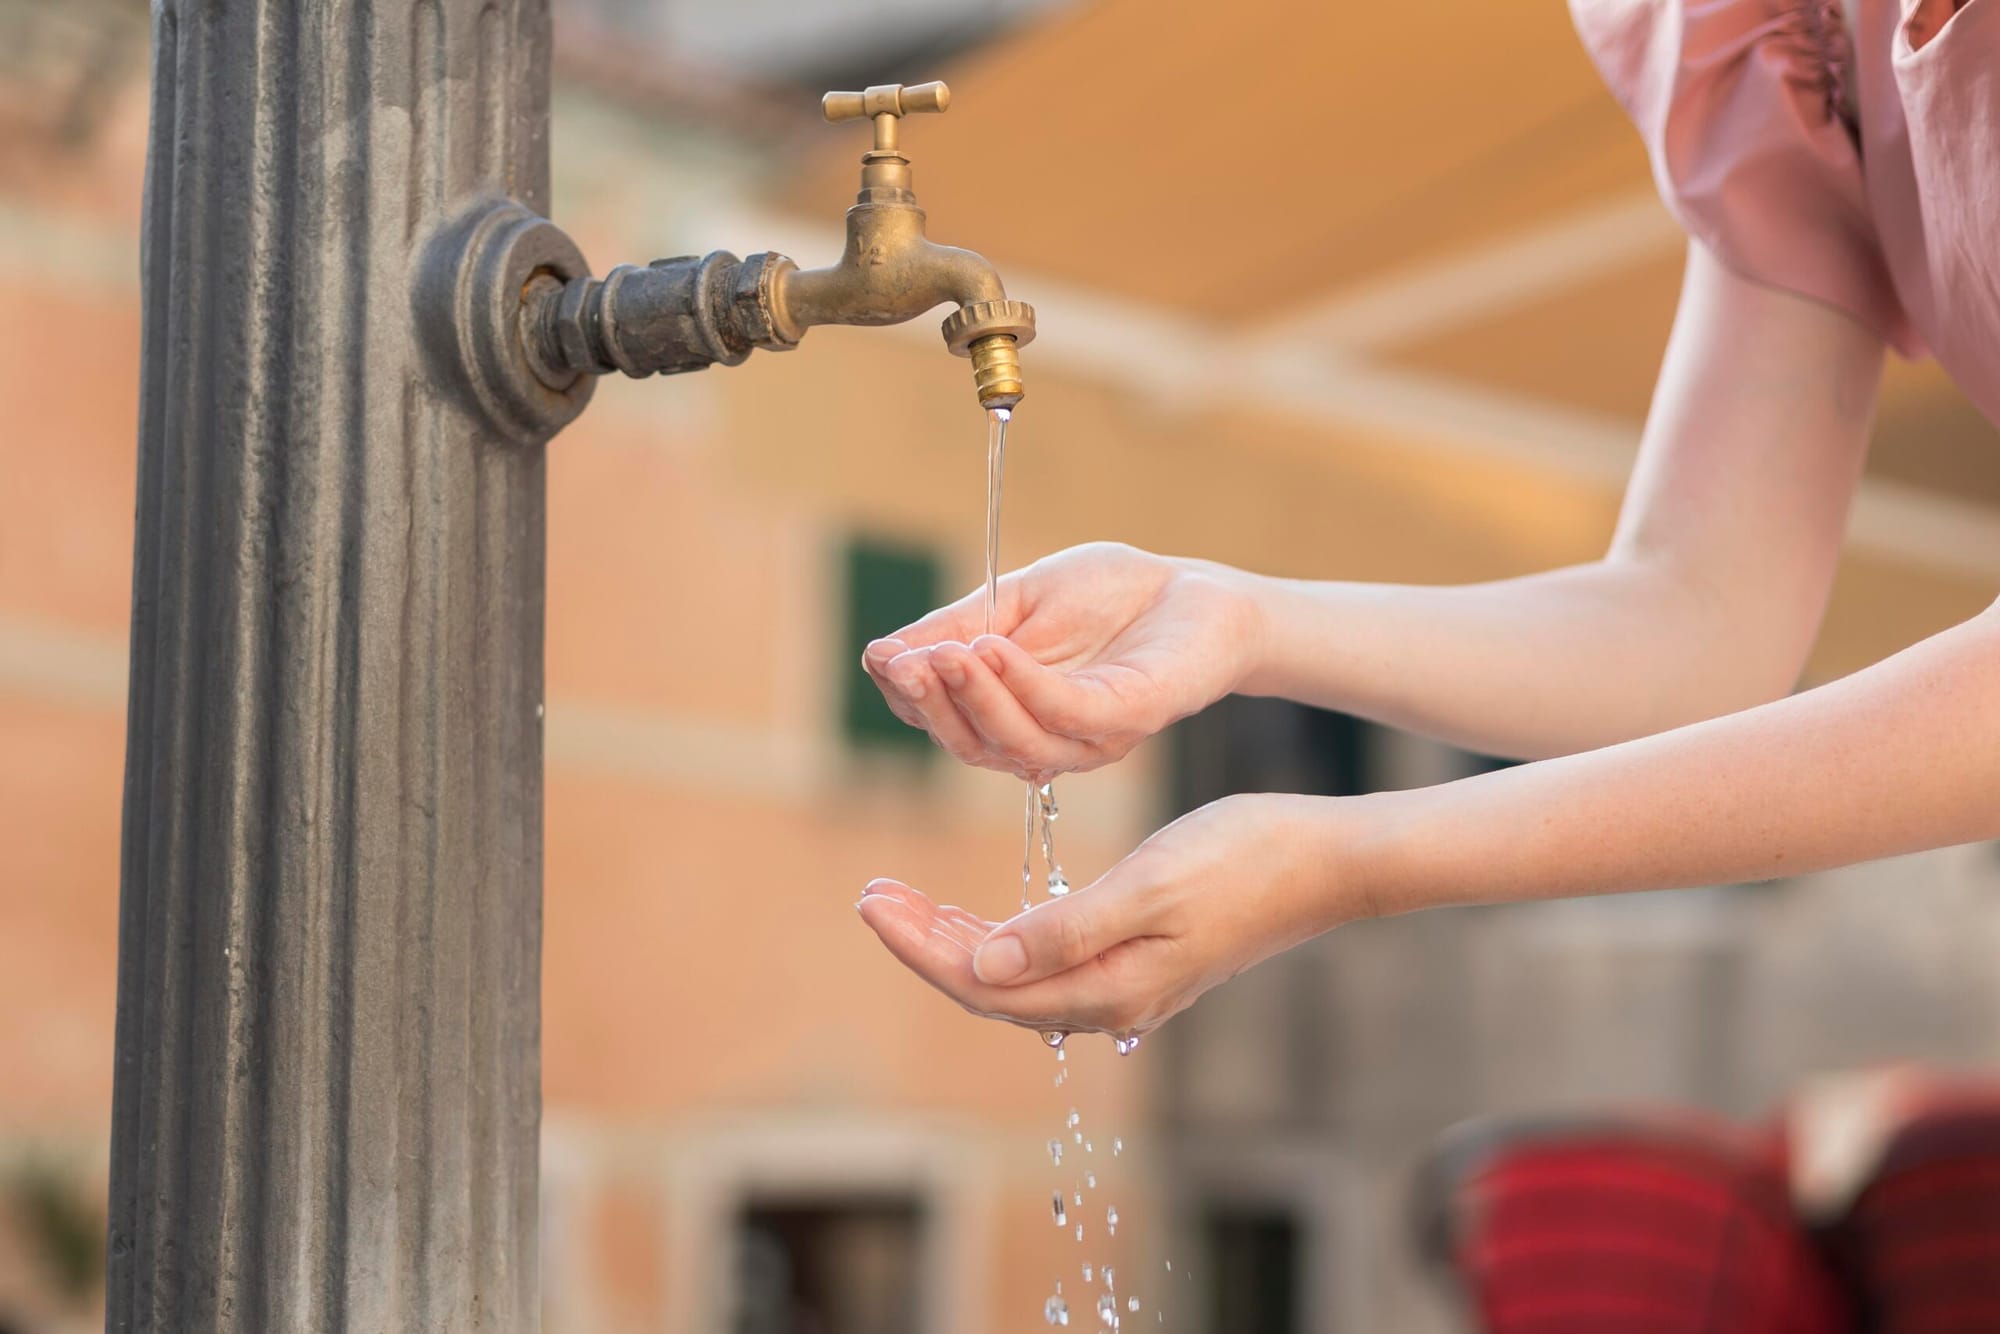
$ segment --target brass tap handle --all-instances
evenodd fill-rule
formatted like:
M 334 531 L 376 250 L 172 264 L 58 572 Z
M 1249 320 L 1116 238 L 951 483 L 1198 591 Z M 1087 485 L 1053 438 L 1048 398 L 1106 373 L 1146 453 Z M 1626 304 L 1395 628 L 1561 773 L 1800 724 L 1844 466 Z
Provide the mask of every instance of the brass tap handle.
M 825 93 L 822 102 L 824 119 L 833 123 L 866 118 L 874 121 L 876 153 L 897 153 L 897 124 L 901 116 L 926 112 L 943 113 L 950 104 L 950 91 L 942 81 L 934 81 L 915 85 L 877 85 L 860 92 L 838 91 Z

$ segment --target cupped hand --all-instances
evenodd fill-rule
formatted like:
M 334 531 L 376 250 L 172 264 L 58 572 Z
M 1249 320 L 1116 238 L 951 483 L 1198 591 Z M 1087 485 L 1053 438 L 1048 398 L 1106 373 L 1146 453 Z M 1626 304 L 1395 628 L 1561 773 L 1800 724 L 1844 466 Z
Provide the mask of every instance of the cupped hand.
M 1158 832 L 1093 885 L 998 923 L 888 879 L 872 882 L 857 907 L 865 921 L 902 963 L 972 1013 L 1044 1032 L 1098 1031 L 1124 1037 L 1144 1035 L 1217 984 L 1268 957 L 1366 911 L 1365 902 L 1336 869 L 1336 798 L 1260 795 L 1228 798 L 1196 810 Z
M 981 589 L 868 646 L 863 663 L 897 715 L 966 763 L 1038 779 L 1109 764 L 1171 722 L 1197 711 L 1232 690 L 1249 669 L 1256 650 L 1256 612 L 1244 590 L 1245 577 L 1218 565 L 1161 557 L 1116 543 L 1094 543 L 1061 552 L 1002 578 L 998 585 L 994 634 L 983 634 L 984 595 Z

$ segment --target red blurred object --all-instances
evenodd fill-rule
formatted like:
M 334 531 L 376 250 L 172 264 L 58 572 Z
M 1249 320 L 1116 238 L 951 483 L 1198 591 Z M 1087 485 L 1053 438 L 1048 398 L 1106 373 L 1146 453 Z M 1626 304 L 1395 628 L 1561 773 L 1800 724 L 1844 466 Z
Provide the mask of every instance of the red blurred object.
M 2000 1331 L 2000 1089 L 1939 1086 L 1903 1112 L 1872 1176 L 1832 1234 L 1833 1250 L 1853 1276 L 1868 1317 L 1866 1327 L 1881 1334 L 1970 1334 L 1974 1331 Z
M 1510 1128 L 1462 1133 L 1432 1164 L 1434 1199 L 1446 1203 L 1448 1218 L 1433 1248 L 1444 1250 L 1463 1280 L 1482 1328 L 1494 1334 L 1577 1334 L 1616 1331 L 1644 1334 L 1847 1334 L 1856 1327 L 1847 1300 L 1808 1234 L 1792 1217 L 1780 1145 L 1705 1122 L 1648 1120 Z

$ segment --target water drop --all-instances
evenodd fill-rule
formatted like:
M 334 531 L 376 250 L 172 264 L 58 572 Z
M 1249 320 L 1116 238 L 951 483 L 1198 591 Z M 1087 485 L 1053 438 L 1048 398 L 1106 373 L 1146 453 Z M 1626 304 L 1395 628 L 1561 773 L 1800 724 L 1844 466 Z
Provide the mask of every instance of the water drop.
M 1101 1323 L 1108 1326 L 1113 1324 L 1117 1317 L 1115 1299 L 1107 1293 L 1100 1296 L 1097 1307 Z
M 1081 1207 L 1083 1201 L 1081 1192 L 1075 1192 L 1073 1196 L 1073 1202 L 1077 1207 Z
M 1173 1269 L 1173 1262 L 1169 1259 L 1165 1261 L 1165 1266 L 1166 1272 L 1171 1273 Z
M 1060 1191 L 1053 1194 L 1053 1212 L 1055 1224 L 1060 1227 L 1067 1223 L 1065 1205 Z
M 1115 1157 L 1122 1153 L 1122 1137 L 1114 1137 L 1112 1149 Z
M 1057 1059 L 1060 1064 L 1066 1062 L 1066 1050 L 1061 1049 L 1059 1045 L 1057 1053 Z
M 1076 1226 L 1075 1231 L 1076 1241 L 1081 1242 L 1083 1238 L 1084 1229 L 1082 1223 L 1079 1222 Z
M 1086 1153 L 1090 1153 L 1094 1151 L 1092 1142 L 1088 1140 L 1083 1140 L 1083 1146 Z
M 1069 1311 L 1065 1300 L 1059 1294 L 1048 1298 L 1045 1303 L 1044 1314 L 1046 1323 L 1052 1326 L 1067 1326 L 1069 1322 Z
M 1051 1139 L 1048 1144 L 1050 1155 L 1054 1165 L 1060 1166 L 1062 1160 L 1063 1148 L 1061 1141 L 1057 1139 Z
M 1074 1142 L 1081 1146 L 1085 1141 L 1081 1130 L 1074 1132 Z
M 1080 1124 L 1080 1114 L 1076 1109 L 1072 1108 L 1067 1119 L 1067 1125 L 1073 1129 Z
M 1118 1212 L 1115 1206 L 1112 1206 L 1107 1209 L 1107 1221 L 1110 1226 L 1116 1226 L 1119 1220 Z
M 1059 1050 L 1063 1045 L 1068 1035 L 1065 1031 L 1045 1031 L 1041 1035 L 1046 1045 Z
M 1128 1297 L 1127 1306 L 1128 1311 L 1136 1313 L 1141 1307 L 1140 1299 L 1136 1295 Z
M 1048 874 L 1046 888 L 1049 895 L 1053 897 L 1062 897 L 1071 892 L 1071 887 L 1059 867 Z
M 1108 1291 L 1115 1291 L 1115 1271 L 1111 1266 L 1106 1266 L 1103 1270 L 1103 1281 Z
M 1092 1264 L 1088 1262 L 1084 1262 L 1082 1266 L 1082 1274 L 1083 1278 L 1086 1283 L 1092 1281 L 1093 1275 L 1093 1268 Z
M 1097 1181 L 1094 1172 L 1088 1172 L 1085 1179 L 1086 1187 L 1092 1189 L 1096 1189 Z

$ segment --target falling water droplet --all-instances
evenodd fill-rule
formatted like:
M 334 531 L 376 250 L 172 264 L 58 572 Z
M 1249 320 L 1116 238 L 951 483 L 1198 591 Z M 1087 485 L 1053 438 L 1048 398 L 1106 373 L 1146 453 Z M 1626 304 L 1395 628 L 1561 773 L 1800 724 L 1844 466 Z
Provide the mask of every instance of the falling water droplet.
M 1057 1139 L 1051 1139 L 1048 1144 L 1050 1154 L 1053 1165 L 1060 1166 L 1062 1160 L 1063 1148 L 1061 1141 Z
M 1086 1153 L 1092 1153 L 1094 1149 L 1092 1142 L 1087 1139 L 1083 1141 L 1083 1146 Z
M 1046 1031 L 1041 1034 L 1043 1040 L 1047 1046 L 1057 1049 L 1061 1049 L 1068 1035 L 1065 1031 Z
M 1166 1272 L 1171 1273 L 1173 1270 L 1173 1262 L 1169 1259 L 1165 1261 L 1165 1266 Z
M 1083 1200 L 1081 1192 L 1075 1192 L 1073 1195 L 1073 1202 L 1077 1207 L 1081 1207 Z
M 1073 1107 L 1068 1115 L 1067 1124 L 1072 1130 L 1080 1124 L 1080 1113 Z
M 1045 1300 L 1044 1315 L 1046 1323 L 1052 1326 L 1067 1326 L 1069 1322 L 1069 1312 L 1066 1301 L 1059 1295 L 1054 1295 Z
M 1136 1313 L 1141 1307 L 1140 1299 L 1136 1295 L 1128 1297 L 1127 1306 L 1128 1311 Z
M 1115 1299 L 1109 1294 L 1101 1294 L 1097 1307 L 1101 1322 L 1105 1325 L 1111 1325 L 1117 1319 Z
M 1122 1153 L 1122 1137 L 1114 1137 L 1112 1148 L 1114 1157 Z
M 1084 1230 L 1083 1225 L 1080 1221 L 1076 1226 L 1075 1231 L 1076 1241 L 1082 1242 Z
M 1067 1220 L 1064 1199 L 1059 1191 L 1053 1194 L 1053 1209 L 1054 1221 L 1057 1226 L 1063 1226 Z
M 1107 1265 L 1102 1271 L 1104 1283 L 1108 1291 L 1115 1291 L 1115 1269 Z
M 1093 1265 L 1087 1261 L 1082 1264 L 1082 1274 L 1083 1278 L 1086 1283 L 1092 1281 L 1093 1275 Z
M 1071 887 L 1059 867 L 1048 874 L 1046 886 L 1047 892 L 1051 897 L 1061 897 L 1070 893 Z
M 1087 1188 L 1096 1189 L 1097 1181 L 1094 1172 L 1087 1172 L 1085 1181 Z
M 1074 1132 L 1074 1142 L 1081 1146 L 1085 1141 L 1081 1130 Z
M 1114 1234 L 1119 1221 L 1118 1211 L 1114 1205 L 1107 1209 L 1107 1223 L 1109 1228 L 1112 1229 Z

